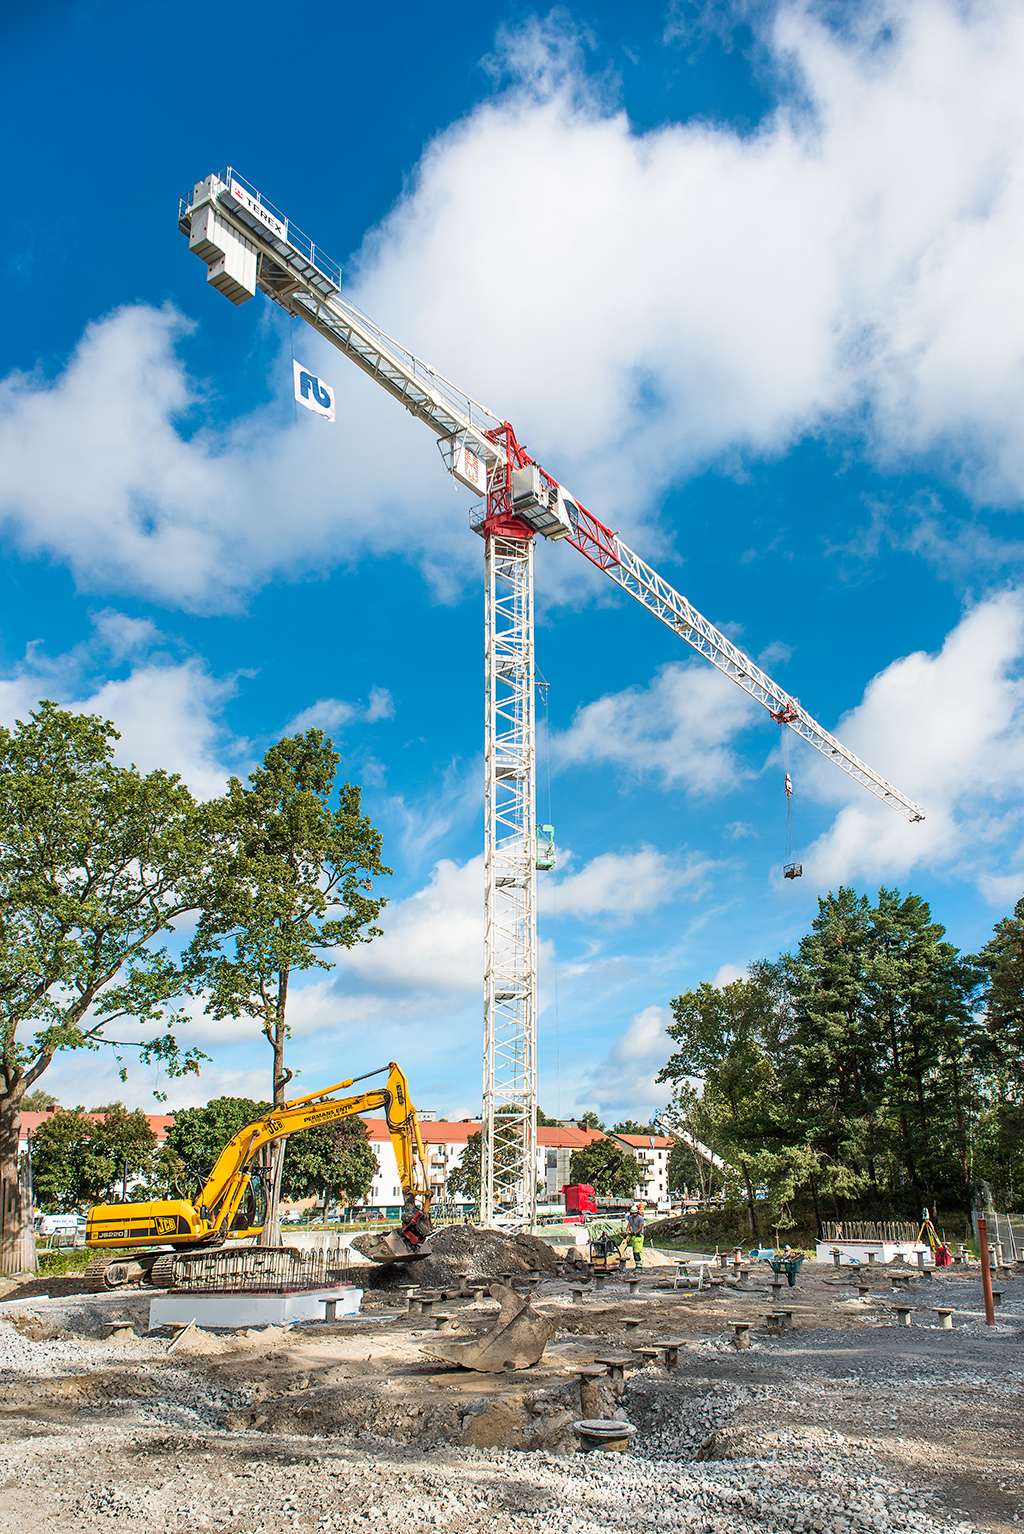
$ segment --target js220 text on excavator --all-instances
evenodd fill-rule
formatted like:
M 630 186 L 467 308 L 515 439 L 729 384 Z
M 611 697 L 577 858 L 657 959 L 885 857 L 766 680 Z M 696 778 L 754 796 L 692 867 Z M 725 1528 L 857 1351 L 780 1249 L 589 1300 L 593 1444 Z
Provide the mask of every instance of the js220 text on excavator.
M 248 1281 L 264 1279 L 270 1270 L 286 1282 L 290 1269 L 300 1276 L 303 1266 L 299 1252 L 252 1245 L 264 1226 L 267 1197 L 259 1157 L 265 1146 L 304 1130 L 331 1125 L 348 1117 L 383 1109 L 394 1150 L 405 1202 L 400 1228 L 359 1241 L 359 1250 L 376 1262 L 408 1261 L 428 1254 L 430 1229 L 430 1187 L 423 1141 L 405 1075 L 394 1061 L 388 1064 L 385 1085 L 346 1096 L 334 1095 L 381 1072 L 374 1071 L 272 1107 L 260 1118 L 245 1126 L 225 1145 L 195 1200 L 180 1198 L 104 1204 L 93 1207 L 87 1216 L 86 1246 L 108 1250 L 92 1261 L 87 1274 L 94 1289 L 118 1288 L 142 1283 L 161 1288 L 201 1284 L 207 1274 L 244 1288 Z

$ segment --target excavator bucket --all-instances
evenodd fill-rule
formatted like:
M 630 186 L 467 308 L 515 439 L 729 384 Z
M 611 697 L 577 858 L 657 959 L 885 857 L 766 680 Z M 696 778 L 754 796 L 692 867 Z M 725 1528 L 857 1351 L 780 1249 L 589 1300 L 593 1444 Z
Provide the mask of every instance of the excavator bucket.
M 417 1247 L 411 1249 L 398 1231 L 369 1234 L 355 1238 L 351 1244 L 354 1249 L 374 1263 L 411 1262 L 430 1255 L 430 1245 L 429 1238 L 421 1241 Z
M 432 1344 L 424 1350 L 431 1357 L 458 1367 L 489 1373 L 527 1369 L 539 1362 L 549 1341 L 556 1331 L 556 1322 L 537 1311 L 529 1301 L 507 1286 L 496 1284 L 490 1288 L 490 1295 L 499 1300 L 501 1308 L 495 1323 L 487 1332 L 469 1341 Z

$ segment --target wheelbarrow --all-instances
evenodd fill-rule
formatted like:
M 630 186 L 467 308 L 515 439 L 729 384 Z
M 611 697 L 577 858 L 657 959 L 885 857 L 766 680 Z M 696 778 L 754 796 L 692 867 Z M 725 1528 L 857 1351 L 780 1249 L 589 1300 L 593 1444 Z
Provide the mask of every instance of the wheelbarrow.
M 778 1276 L 785 1274 L 789 1287 L 795 1287 L 797 1275 L 805 1258 L 801 1255 L 796 1257 L 783 1258 L 774 1256 L 767 1259 L 774 1273 Z

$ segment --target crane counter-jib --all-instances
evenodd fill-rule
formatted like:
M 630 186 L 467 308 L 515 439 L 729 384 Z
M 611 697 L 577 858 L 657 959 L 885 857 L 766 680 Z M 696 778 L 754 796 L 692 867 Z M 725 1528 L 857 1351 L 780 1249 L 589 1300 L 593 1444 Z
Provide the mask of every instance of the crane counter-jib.
M 208 281 L 237 305 L 261 291 L 291 314 L 303 319 L 441 437 L 468 439 L 476 455 L 488 465 L 505 461 L 505 448 L 487 434 L 500 430 L 500 418 L 409 351 L 340 294 L 341 269 L 231 168 L 199 181 L 190 196 L 179 199 L 179 227 L 189 240 L 190 248 L 208 264 Z

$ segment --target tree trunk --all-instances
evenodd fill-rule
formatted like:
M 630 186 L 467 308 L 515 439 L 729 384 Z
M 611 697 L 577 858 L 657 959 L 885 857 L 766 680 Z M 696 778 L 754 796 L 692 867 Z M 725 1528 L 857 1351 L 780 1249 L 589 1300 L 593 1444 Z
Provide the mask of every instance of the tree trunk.
M 760 1246 L 760 1237 L 756 1211 L 756 1203 L 754 1191 L 746 1164 L 741 1162 L 742 1174 L 746 1189 L 748 1214 L 751 1236 Z
M 279 1213 L 281 1183 L 286 1141 L 278 1140 L 269 1147 L 267 1162 L 267 1214 L 258 1243 L 262 1247 L 279 1247 L 282 1243 Z M 287 972 L 282 972 L 279 979 L 277 1016 L 274 1027 L 273 1046 L 274 1056 L 273 1079 L 273 1102 L 276 1107 L 285 1101 L 285 1091 L 291 1076 L 284 1063 L 284 1053 L 286 1037 L 285 1018 L 288 979 Z
M 32 1206 L 27 1174 L 19 1175 L 18 1150 L 20 1131 L 20 1105 L 23 1092 L 0 1097 L 0 1276 L 37 1272 L 36 1248 L 32 1229 Z

